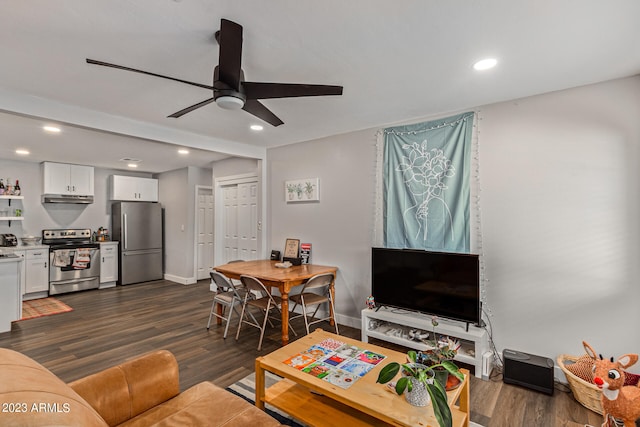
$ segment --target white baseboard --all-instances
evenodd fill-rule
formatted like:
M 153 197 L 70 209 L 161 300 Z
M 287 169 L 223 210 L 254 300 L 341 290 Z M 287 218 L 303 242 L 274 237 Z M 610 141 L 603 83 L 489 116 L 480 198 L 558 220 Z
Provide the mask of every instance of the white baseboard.
M 164 274 L 164 279 L 170 281 L 182 284 L 184 285 L 188 285 L 197 283 L 197 280 L 193 277 L 187 278 L 168 274 Z
M 356 318 L 348 316 L 342 315 L 336 313 L 336 319 L 339 325 L 344 325 L 358 329 L 362 328 L 362 322 L 360 318 Z
M 361 319 L 343 315 L 336 313 L 336 320 L 339 325 L 344 325 L 355 328 L 360 329 L 362 324 Z M 327 310 L 320 309 L 316 315 L 316 318 L 326 317 L 328 314 Z M 302 314 L 301 305 L 295 308 L 295 313 Z M 293 306 L 293 302 L 289 302 L 289 309 L 291 310 Z M 312 308 L 311 313 L 312 311 L 316 308 Z

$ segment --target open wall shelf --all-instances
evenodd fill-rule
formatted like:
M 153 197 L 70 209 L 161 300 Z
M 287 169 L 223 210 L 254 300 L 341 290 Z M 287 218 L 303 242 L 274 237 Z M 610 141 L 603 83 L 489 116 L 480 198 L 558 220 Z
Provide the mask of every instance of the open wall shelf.
M 8 202 L 8 206 L 11 207 L 12 201 L 13 200 L 23 200 L 24 196 L 5 195 L 1 195 L 0 197 L 0 201 L 5 200 L 9 201 Z M 14 221 L 21 221 L 24 219 L 22 216 L 16 217 L 18 216 L 0 216 L 0 221 L 8 221 L 9 228 L 11 226 L 11 222 Z M 1 205 L 0 207 L 0 211 L 2 209 Z

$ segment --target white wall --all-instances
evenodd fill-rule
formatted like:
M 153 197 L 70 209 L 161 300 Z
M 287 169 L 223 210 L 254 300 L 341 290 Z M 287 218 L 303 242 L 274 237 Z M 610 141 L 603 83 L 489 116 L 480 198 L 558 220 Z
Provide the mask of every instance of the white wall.
M 224 177 L 248 173 L 257 173 L 258 169 L 258 160 L 256 159 L 234 157 L 214 162 L 212 166 L 213 170 L 214 179 Z
M 481 108 L 479 130 L 484 244 L 488 279 L 487 296 L 492 309 L 495 339 L 499 348 L 507 347 L 555 358 L 558 353 L 574 354 L 582 351 L 581 341 L 586 340 L 598 351 L 609 356 L 640 351 L 640 309 L 639 227 L 640 172 L 638 160 L 640 137 L 640 76 L 603 83 Z
M 336 310 L 339 322 L 359 327 L 359 312 L 364 306 L 365 299 L 370 293 L 370 254 L 374 200 L 374 189 L 375 131 L 369 130 L 267 150 L 270 233 L 268 247 L 282 252 L 286 238 L 298 238 L 304 243 L 312 243 L 312 264 L 339 266 L 336 280 Z M 300 203 L 285 203 L 284 181 L 319 177 L 320 202 Z
M 191 284 L 196 282 L 196 275 L 194 270 L 195 232 L 195 185 L 203 185 L 210 186 L 212 182 L 212 170 L 194 167 L 188 167 L 182 169 L 166 172 L 158 175 L 159 183 L 159 201 L 163 206 L 165 214 L 165 278 L 183 284 Z
M 164 225 L 165 241 L 165 279 L 186 281 L 190 274 L 188 268 L 193 266 L 193 262 L 188 262 L 186 250 L 188 236 L 186 231 L 189 220 L 186 204 L 189 198 L 189 192 L 187 186 L 187 169 L 185 168 L 163 173 L 158 176 L 159 182 L 159 201 L 164 209 L 165 221 Z
M 640 77 L 633 77 L 479 108 L 478 136 L 480 157 L 481 207 L 488 301 L 497 349 L 510 348 L 554 358 L 560 353 L 581 354 L 581 340 L 588 340 L 597 350 L 610 356 L 639 351 L 640 298 L 639 235 L 638 220 L 639 212 Z M 375 139 L 377 128 L 268 150 L 270 246 L 281 250 L 287 236 L 313 243 L 313 262 L 339 266 L 336 303 L 340 321 L 347 323 L 358 314 L 370 292 L 370 248 L 372 243 Z M 320 177 L 320 202 L 315 204 L 286 204 L 284 200 L 284 180 Z

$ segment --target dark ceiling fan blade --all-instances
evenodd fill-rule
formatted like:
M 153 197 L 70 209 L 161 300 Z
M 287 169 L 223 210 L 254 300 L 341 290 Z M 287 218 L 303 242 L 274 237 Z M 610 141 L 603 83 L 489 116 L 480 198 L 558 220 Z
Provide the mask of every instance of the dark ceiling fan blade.
M 230 86 L 237 91 L 239 87 L 241 75 L 241 64 L 243 37 L 242 39 L 243 30 L 242 26 L 234 22 L 222 18 L 219 36 L 219 43 L 220 47 L 219 54 L 219 79 L 224 83 Z
M 342 95 L 343 90 L 342 86 L 303 84 L 274 83 L 252 82 L 242 82 L 243 88 L 247 99 L 262 99 L 279 98 L 296 97 L 315 96 L 338 95 Z
M 244 105 L 242 109 L 247 112 L 259 118 L 276 127 L 284 123 L 272 112 L 266 107 L 257 100 L 247 100 Z
M 215 98 L 211 98 L 204 101 L 198 103 L 174 113 L 168 117 L 174 118 L 178 118 L 185 114 L 186 114 L 199 108 L 209 104 L 215 101 Z
M 87 58 L 86 62 L 90 64 L 97 65 L 119 69 L 127 71 L 135 72 L 171 80 L 195 86 L 207 89 L 213 90 L 213 86 L 201 84 L 171 77 L 132 68 L 109 63 L 95 60 Z

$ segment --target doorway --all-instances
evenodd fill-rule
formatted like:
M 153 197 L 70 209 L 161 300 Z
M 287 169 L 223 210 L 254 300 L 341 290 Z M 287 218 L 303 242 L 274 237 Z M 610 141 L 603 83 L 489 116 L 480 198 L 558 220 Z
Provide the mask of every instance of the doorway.
M 214 262 L 214 207 L 213 188 L 210 186 L 196 186 L 196 207 L 195 230 L 196 254 L 195 258 L 196 262 L 195 268 L 196 272 L 196 280 L 200 280 L 208 278 Z

